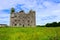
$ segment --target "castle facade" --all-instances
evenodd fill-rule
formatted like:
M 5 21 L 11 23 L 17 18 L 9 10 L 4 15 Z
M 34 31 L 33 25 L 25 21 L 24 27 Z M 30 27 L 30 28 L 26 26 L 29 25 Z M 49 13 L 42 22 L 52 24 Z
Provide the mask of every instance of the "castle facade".
M 16 13 L 13 9 L 10 14 L 10 26 L 11 26 L 15 27 L 13 26 L 21 27 L 35 27 L 36 25 L 36 20 L 35 11 L 30 10 L 29 13 L 25 13 L 22 9 L 21 11 Z

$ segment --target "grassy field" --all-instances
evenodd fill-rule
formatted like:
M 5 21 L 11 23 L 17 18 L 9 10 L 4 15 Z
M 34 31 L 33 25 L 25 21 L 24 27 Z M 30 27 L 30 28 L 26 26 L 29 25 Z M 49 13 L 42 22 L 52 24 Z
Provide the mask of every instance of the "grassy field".
M 34 28 L 0 28 L 0 40 L 52 40 L 59 39 L 60 40 L 60 27 L 54 27 L 56 28 L 52 27 L 38 27 Z

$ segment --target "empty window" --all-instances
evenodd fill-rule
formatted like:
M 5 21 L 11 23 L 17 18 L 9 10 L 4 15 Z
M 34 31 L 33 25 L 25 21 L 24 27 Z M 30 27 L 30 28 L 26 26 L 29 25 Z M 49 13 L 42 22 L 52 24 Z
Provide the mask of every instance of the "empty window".
M 29 20 L 28 21 L 29 23 Z
M 28 25 L 29 27 L 29 24 Z
M 15 23 L 13 22 L 12 22 L 13 24 Z
M 19 19 L 18 21 L 20 21 Z
M 24 18 L 24 17 L 23 16 L 23 18 Z
M 24 28 L 24 25 L 23 26 Z
M 32 21 L 31 22 L 32 24 Z
M 17 24 L 14 25 L 17 26 Z
M 24 23 L 24 20 L 23 21 Z
M 17 16 L 20 18 L 21 18 L 21 16 Z
M 16 19 L 15 22 L 17 21 Z
M 15 17 L 17 17 L 16 14 Z
M 20 23 L 19 25 L 21 25 Z

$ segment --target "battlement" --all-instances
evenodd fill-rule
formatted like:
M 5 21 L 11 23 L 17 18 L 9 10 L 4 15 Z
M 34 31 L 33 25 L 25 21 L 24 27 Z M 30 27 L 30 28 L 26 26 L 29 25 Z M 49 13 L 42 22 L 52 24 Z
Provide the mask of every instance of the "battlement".
M 24 12 L 24 10 L 22 10 L 18 12 L 13 11 L 15 12 L 11 12 L 11 14 L 18 13 L 16 14 L 20 13 L 29 14 L 31 14 L 35 13 L 35 11 L 31 10 L 27 13 Z

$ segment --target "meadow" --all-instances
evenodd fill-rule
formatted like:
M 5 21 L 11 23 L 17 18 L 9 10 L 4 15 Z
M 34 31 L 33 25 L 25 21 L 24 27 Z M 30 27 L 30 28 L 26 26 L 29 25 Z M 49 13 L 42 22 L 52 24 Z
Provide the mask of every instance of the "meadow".
M 54 39 L 59 40 L 60 40 L 60 27 L 34 27 L 36 28 L 32 27 L 28 28 L 19 27 L 21 28 L 17 27 L 13 28 L 15 27 L 3 27 L 5 28 L 0 28 L 0 40 L 56 40 Z

